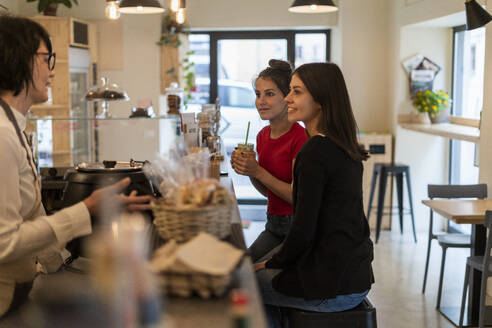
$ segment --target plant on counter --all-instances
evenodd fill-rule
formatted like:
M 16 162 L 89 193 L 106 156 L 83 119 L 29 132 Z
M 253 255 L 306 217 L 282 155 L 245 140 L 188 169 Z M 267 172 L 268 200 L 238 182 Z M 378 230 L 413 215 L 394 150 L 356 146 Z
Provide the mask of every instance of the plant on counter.
M 435 117 L 442 111 L 446 108 L 450 106 L 451 102 L 449 95 L 445 92 L 441 90 L 436 92 L 429 90 L 421 91 L 416 93 L 413 102 L 414 107 L 421 113 L 428 113 L 431 118 Z
M 57 10 L 58 4 L 62 4 L 69 8 L 72 8 L 72 3 L 76 5 L 78 5 L 78 0 L 25 0 L 28 2 L 34 2 L 38 1 L 38 9 L 37 7 L 38 12 L 48 16 L 56 16 L 56 12 Z
M 171 11 L 167 11 L 163 16 L 162 25 L 162 32 L 161 37 L 157 44 L 162 46 L 162 45 L 170 47 L 178 48 L 183 45 L 180 37 L 181 35 L 188 36 L 189 32 L 183 30 L 185 26 L 176 22 L 176 15 L 172 14 Z M 185 95 L 184 105 L 187 105 L 187 103 L 192 97 L 191 93 L 195 90 L 195 83 L 194 62 L 190 61 L 190 56 L 194 54 L 194 51 L 187 51 L 183 59 L 179 64 L 182 68 L 182 72 L 185 85 L 184 89 Z M 179 69 L 176 67 L 172 67 L 166 71 L 165 74 L 170 74 L 176 81 L 180 80 L 178 75 Z

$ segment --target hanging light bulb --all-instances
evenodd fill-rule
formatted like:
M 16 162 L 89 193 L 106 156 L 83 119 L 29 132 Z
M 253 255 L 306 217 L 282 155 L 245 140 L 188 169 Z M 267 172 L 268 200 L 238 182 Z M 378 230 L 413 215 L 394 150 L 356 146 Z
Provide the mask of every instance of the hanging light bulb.
M 170 10 L 174 12 L 178 12 L 179 9 L 185 9 L 186 5 L 185 0 L 170 0 Z
M 118 3 L 119 1 L 112 0 L 108 0 L 106 1 L 105 14 L 108 19 L 115 20 L 119 18 L 120 16 L 119 4 Z
M 173 12 L 177 12 L 179 9 L 179 2 L 181 1 L 177 0 L 170 0 L 170 8 Z
M 184 8 L 180 8 L 176 13 L 176 22 L 180 25 L 185 23 L 185 10 Z

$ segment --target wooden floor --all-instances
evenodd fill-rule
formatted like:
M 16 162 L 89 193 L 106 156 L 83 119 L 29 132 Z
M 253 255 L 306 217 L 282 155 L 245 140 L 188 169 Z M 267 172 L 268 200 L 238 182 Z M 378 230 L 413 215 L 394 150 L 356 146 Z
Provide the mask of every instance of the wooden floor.
M 380 239 L 375 248 L 375 256 L 373 267 L 376 281 L 368 296 L 377 309 L 378 328 L 449 328 L 454 326 L 435 309 L 437 293 L 441 255 L 441 249 L 435 240 L 433 243 L 426 295 L 421 294 L 427 239 L 426 233 L 417 234 L 418 244 L 414 243 L 409 229 L 402 237 L 397 231 L 382 231 Z M 442 306 L 456 306 L 460 305 L 465 266 L 465 260 L 470 251 L 458 249 L 449 249 L 447 253 L 442 300 Z M 252 222 L 249 228 L 244 230 L 248 246 L 263 229 L 265 222 Z

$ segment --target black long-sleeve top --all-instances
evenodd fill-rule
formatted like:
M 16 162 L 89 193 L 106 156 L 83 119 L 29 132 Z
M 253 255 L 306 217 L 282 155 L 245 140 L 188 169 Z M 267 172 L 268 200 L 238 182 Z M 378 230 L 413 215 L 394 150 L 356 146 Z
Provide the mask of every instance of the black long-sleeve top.
M 362 188 L 362 178 L 363 168 L 362 163 L 351 159 L 346 152 L 327 137 L 314 136 L 304 144 L 297 157 L 294 168 L 293 200 L 294 216 L 290 231 L 281 248 L 266 264 L 267 268 L 283 269 L 273 280 L 273 287 L 282 294 L 309 299 L 325 299 L 348 294 L 364 292 L 369 289 L 374 281 L 371 263 L 373 259 L 373 245 L 369 237 L 370 231 L 363 209 Z

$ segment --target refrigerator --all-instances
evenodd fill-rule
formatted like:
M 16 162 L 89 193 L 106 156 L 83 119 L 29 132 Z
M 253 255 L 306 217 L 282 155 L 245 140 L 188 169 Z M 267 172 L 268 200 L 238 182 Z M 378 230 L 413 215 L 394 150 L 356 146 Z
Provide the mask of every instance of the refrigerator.
M 90 71 L 91 67 L 90 54 L 89 50 L 80 48 L 70 47 L 69 52 L 70 91 L 71 107 L 70 115 L 73 120 L 71 122 L 71 140 L 72 162 L 75 164 L 83 162 L 89 162 L 93 161 L 93 142 L 92 127 L 93 123 L 90 103 L 82 100 L 90 86 Z

